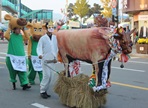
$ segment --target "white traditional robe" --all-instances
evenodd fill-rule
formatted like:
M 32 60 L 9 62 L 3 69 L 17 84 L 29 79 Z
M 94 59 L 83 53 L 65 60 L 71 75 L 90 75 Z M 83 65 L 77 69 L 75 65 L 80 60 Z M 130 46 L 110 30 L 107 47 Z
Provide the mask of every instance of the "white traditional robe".
M 40 93 L 47 92 L 48 88 L 53 76 L 53 72 L 52 69 L 56 68 L 54 67 L 54 63 L 45 63 L 46 60 L 51 60 L 56 59 L 57 61 L 57 55 L 58 51 L 57 40 L 55 35 L 52 35 L 52 36 L 51 40 L 47 34 L 45 34 L 45 35 L 41 37 L 38 43 L 37 49 L 37 53 L 39 57 L 41 54 L 43 58 L 42 59 L 43 76 L 43 78 L 40 85 Z

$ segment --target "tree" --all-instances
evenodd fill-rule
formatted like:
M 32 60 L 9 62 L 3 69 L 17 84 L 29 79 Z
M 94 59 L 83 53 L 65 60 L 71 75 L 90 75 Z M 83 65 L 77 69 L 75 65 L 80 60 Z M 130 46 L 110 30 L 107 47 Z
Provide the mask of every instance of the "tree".
M 96 14 L 100 14 L 102 12 L 100 11 L 104 9 L 100 7 L 102 6 L 100 5 L 95 3 L 94 2 L 93 7 L 91 7 L 89 11 L 88 16 L 89 17 L 92 15 Z
M 89 7 L 88 2 L 85 1 L 87 0 L 77 0 L 73 7 L 74 13 L 76 14 L 81 18 L 81 22 L 82 22 L 82 18 L 87 15 L 88 11 L 89 11 Z
M 68 11 L 67 16 L 69 19 L 73 18 L 71 17 L 75 15 L 74 14 L 73 10 L 74 12 L 73 7 L 74 5 L 71 3 L 70 3 L 67 9 L 67 13 Z
M 103 5 L 104 10 L 101 12 L 102 15 L 107 18 L 111 18 L 112 14 L 111 0 L 101 0 L 101 1 Z

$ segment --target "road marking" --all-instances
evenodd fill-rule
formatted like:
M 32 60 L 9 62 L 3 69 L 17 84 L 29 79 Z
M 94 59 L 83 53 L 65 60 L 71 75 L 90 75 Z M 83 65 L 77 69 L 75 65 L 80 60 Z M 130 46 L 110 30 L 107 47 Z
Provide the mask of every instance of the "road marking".
M 113 84 L 117 85 L 124 86 L 132 88 L 134 88 L 142 90 L 147 90 L 148 92 L 148 88 L 144 87 L 136 86 L 128 84 L 121 83 L 115 82 L 110 82 Z
M 111 68 L 116 69 L 125 70 L 137 72 L 143 72 L 141 73 L 145 72 L 145 70 L 141 70 L 133 69 L 125 68 L 115 67 L 111 66 Z M 81 62 L 81 64 L 86 65 L 90 65 L 92 64 L 84 63 L 86 62 Z
M 1 62 L 0 63 L 1 64 L 5 64 L 7 63 Z
M 7 57 L 0 57 L 1 59 L 5 59 Z
M 131 59 L 136 59 L 141 57 L 131 57 Z
M 38 108 L 51 108 L 38 103 L 32 103 L 34 104 L 30 104 Z
M 146 72 L 143 70 L 131 69 L 126 68 L 114 67 L 112 66 L 111 68 L 123 70 L 133 71 L 142 72 Z
M 0 52 L 0 54 L 2 54 L 6 55 L 8 53 Z
M 144 62 L 136 61 L 129 61 L 127 62 L 137 63 L 144 64 L 148 64 L 148 62 Z

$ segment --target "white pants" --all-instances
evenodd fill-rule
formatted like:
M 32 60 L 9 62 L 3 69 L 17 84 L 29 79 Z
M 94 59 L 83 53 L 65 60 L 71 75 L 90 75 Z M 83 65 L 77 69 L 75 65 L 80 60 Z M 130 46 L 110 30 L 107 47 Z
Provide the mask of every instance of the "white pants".
M 53 70 L 55 66 L 54 66 L 55 64 L 52 63 L 44 64 L 44 63 L 42 63 L 42 69 L 43 69 L 43 78 L 40 84 L 40 93 L 47 92 L 49 88 L 50 84 L 54 74 L 54 72 L 50 68 L 51 67 Z M 47 66 L 47 65 L 49 65 Z M 48 66 L 50 66 L 48 67 Z

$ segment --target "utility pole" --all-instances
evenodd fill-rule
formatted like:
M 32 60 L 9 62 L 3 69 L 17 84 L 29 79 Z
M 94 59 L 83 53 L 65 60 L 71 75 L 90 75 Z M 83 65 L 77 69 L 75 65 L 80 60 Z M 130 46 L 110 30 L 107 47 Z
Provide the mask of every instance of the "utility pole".
M 2 21 L 2 17 L 1 19 L 2 15 L 2 0 L 0 0 L 0 22 Z
M 22 17 L 21 16 L 21 0 L 17 0 L 18 8 L 18 18 Z
M 119 0 L 117 0 L 117 4 L 116 8 L 117 12 L 116 10 L 117 14 L 117 26 L 118 28 L 119 17 L 118 19 L 119 15 L 119 11 L 118 13 L 119 9 Z
M 67 16 L 68 10 L 67 12 L 68 6 L 68 0 L 66 0 L 65 11 L 66 19 L 66 23 L 68 19 Z

